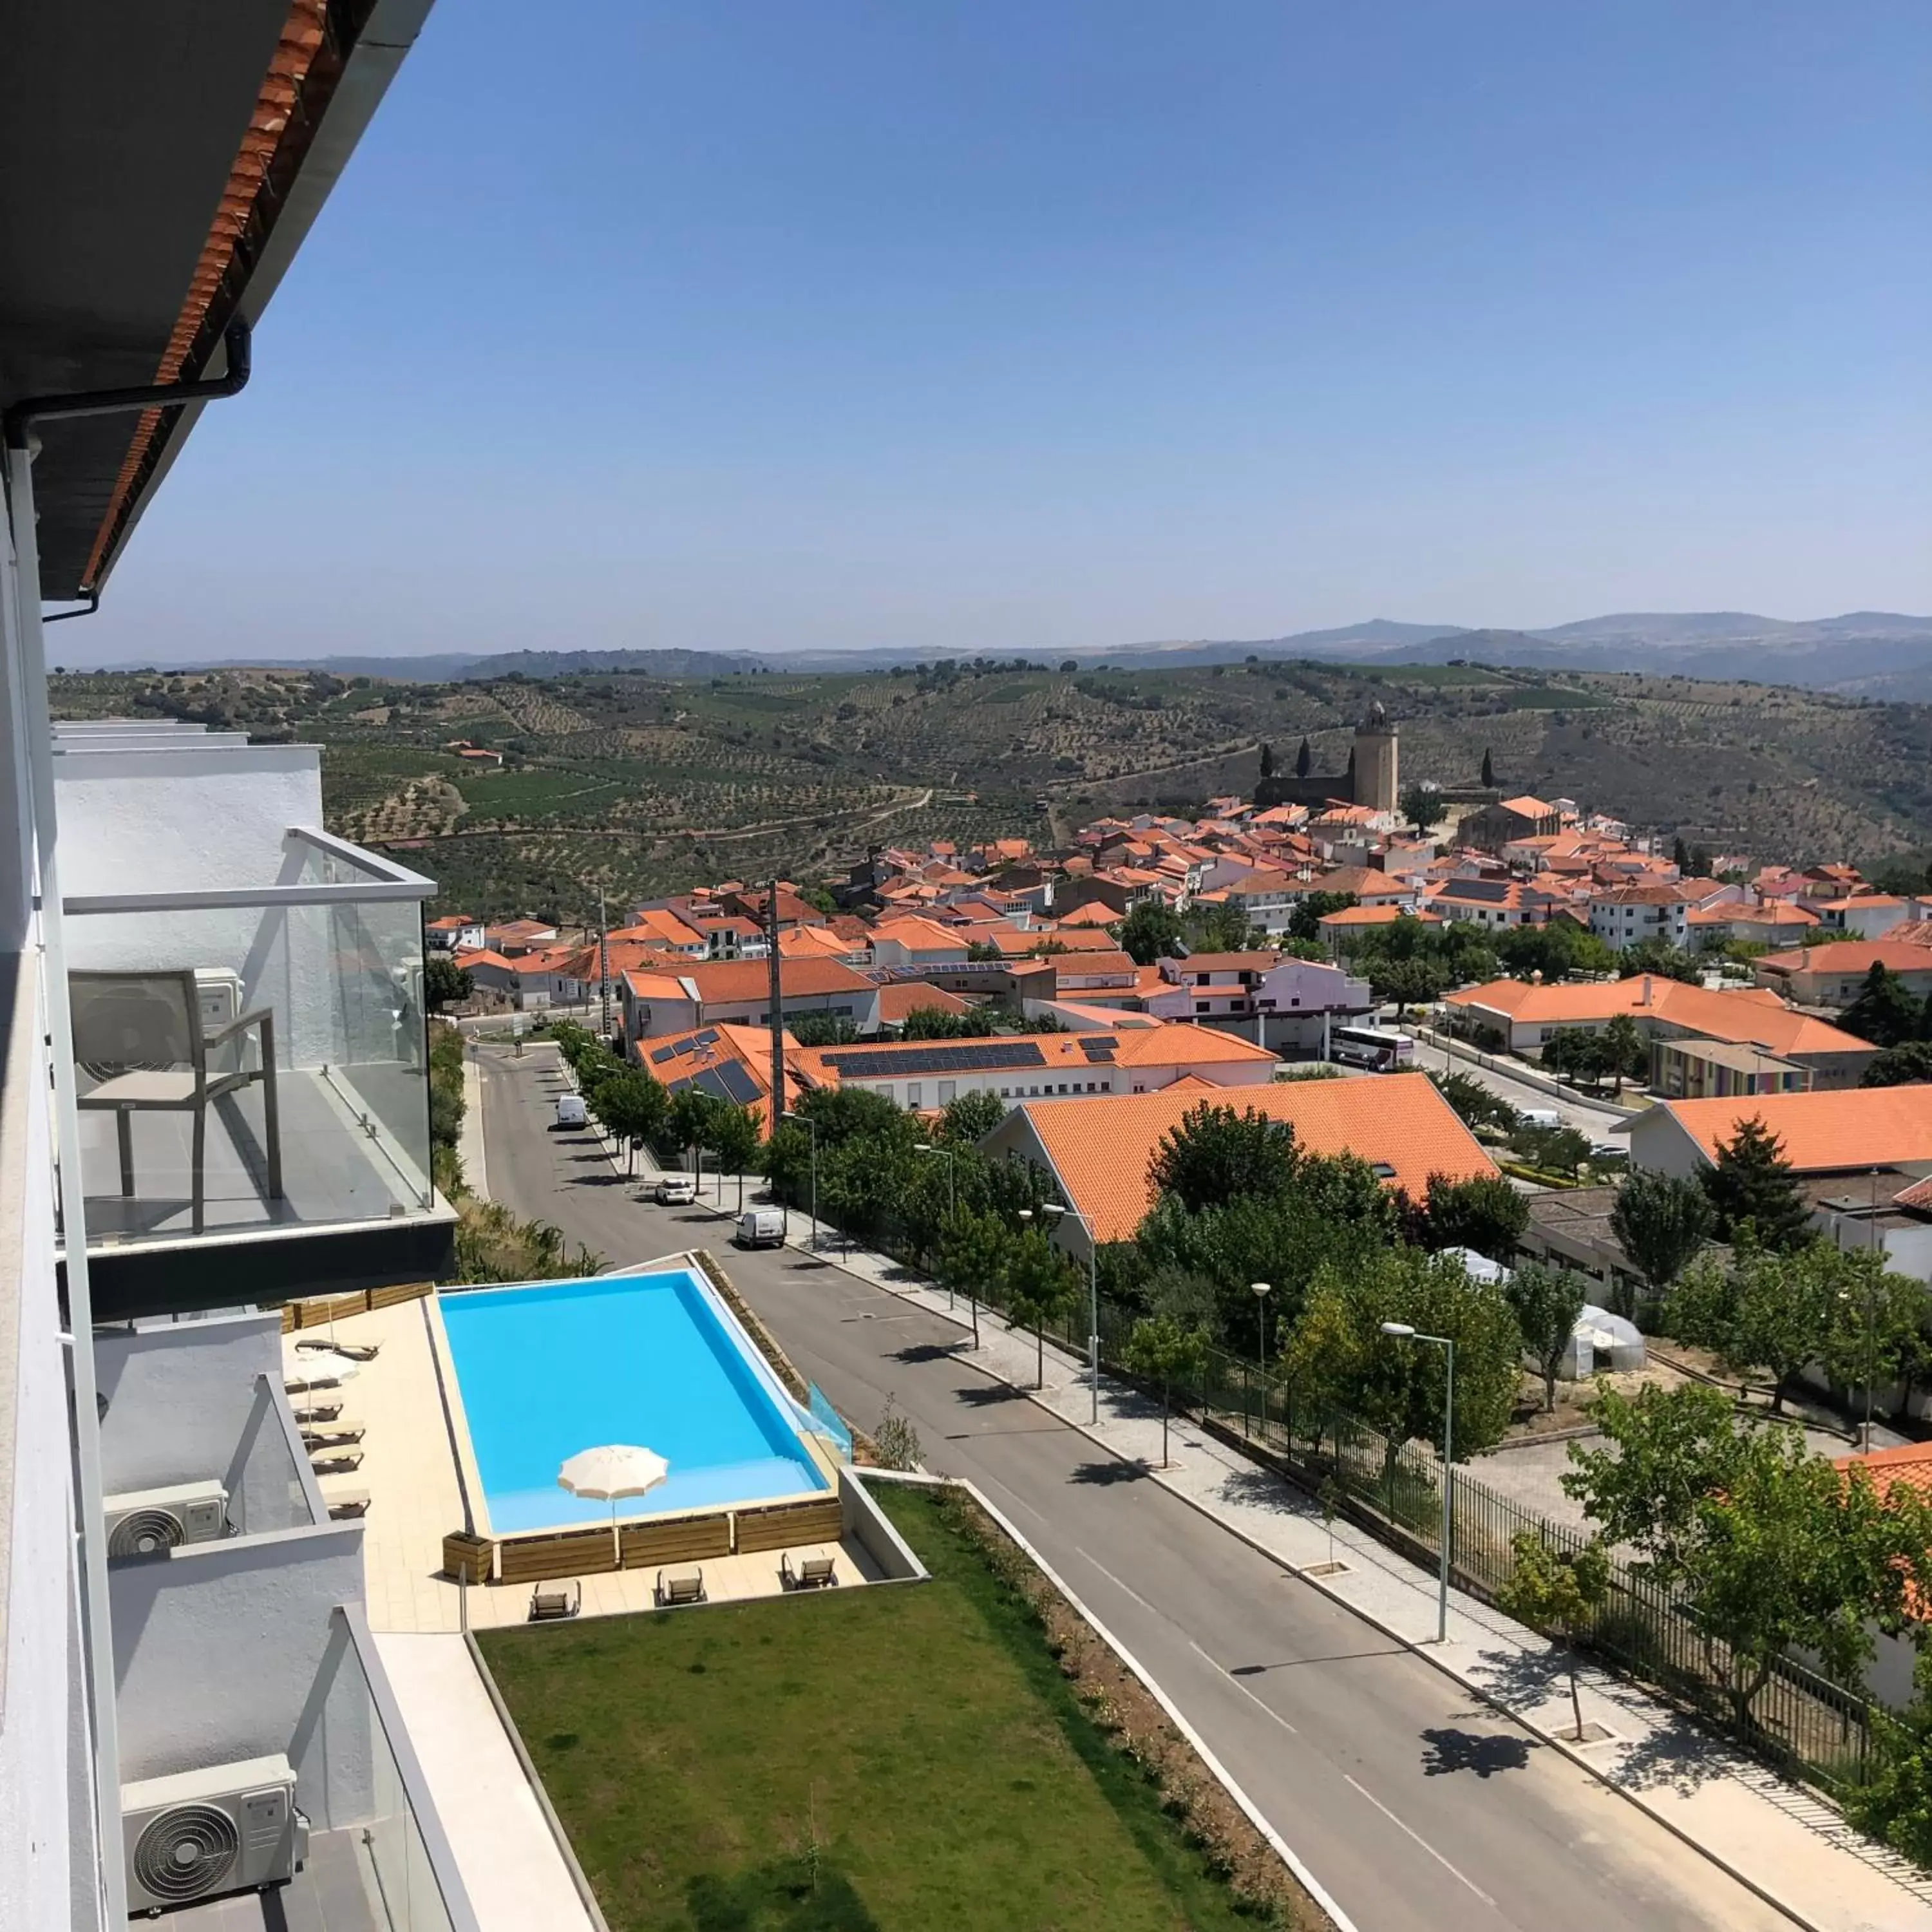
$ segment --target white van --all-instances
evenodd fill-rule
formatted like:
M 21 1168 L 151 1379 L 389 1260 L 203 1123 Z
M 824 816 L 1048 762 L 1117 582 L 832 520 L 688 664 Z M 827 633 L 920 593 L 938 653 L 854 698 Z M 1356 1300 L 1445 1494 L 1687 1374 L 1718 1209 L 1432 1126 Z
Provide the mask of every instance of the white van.
M 1518 1116 L 1520 1125 L 1529 1127 L 1554 1130 L 1560 1128 L 1562 1124 L 1560 1114 L 1553 1108 L 1534 1107 L 1520 1110 Z
M 582 1095 L 574 1093 L 566 1093 L 559 1096 L 556 1101 L 554 1126 L 556 1129 L 581 1128 L 587 1125 L 587 1110 Z
M 736 1244 L 745 1249 L 783 1246 L 785 1237 L 785 1216 L 783 1210 L 772 1206 L 748 1209 L 740 1216 L 734 1237 Z

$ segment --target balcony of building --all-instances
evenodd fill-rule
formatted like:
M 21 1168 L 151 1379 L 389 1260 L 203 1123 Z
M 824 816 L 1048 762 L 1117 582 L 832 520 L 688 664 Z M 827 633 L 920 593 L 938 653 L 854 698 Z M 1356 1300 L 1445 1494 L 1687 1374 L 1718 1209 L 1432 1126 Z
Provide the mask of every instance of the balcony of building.
M 80 1184 L 98 1319 L 278 1300 L 318 1288 L 335 1292 L 434 1277 L 448 1272 L 453 1217 L 430 1178 L 422 907 L 432 882 L 322 830 L 314 750 L 170 726 L 56 727 L 67 957 L 80 1131 Z

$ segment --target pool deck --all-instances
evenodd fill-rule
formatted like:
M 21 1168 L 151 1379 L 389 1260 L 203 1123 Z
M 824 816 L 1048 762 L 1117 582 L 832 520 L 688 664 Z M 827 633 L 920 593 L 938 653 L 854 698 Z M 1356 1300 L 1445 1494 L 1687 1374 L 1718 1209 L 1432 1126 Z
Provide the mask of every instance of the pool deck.
M 441 1574 L 442 1538 L 464 1523 L 463 1499 L 423 1301 L 415 1301 L 340 1320 L 334 1332 L 342 1341 L 380 1345 L 377 1359 L 362 1365 L 341 1392 L 345 1412 L 364 1427 L 362 1462 L 353 1473 L 321 1478 L 324 1496 L 364 1490 L 371 1499 L 363 1521 L 367 1616 L 376 1633 L 456 1633 L 464 1626 L 464 1587 Z M 813 1545 L 706 1560 L 702 1564 L 708 1600 L 715 1604 L 781 1594 L 780 1561 Z M 632 1614 L 652 1610 L 656 1570 L 641 1568 L 582 1578 L 582 1616 Z M 472 1586 L 467 1589 L 467 1622 L 476 1629 L 519 1624 L 528 1619 L 530 1586 Z M 322 1340 L 328 1331 L 315 1328 L 284 1338 L 284 1358 L 290 1375 L 324 1373 L 337 1358 L 322 1352 L 294 1349 L 296 1340 Z M 837 1571 L 841 1586 L 879 1580 L 879 1573 L 869 1556 L 849 1537 L 838 1542 Z

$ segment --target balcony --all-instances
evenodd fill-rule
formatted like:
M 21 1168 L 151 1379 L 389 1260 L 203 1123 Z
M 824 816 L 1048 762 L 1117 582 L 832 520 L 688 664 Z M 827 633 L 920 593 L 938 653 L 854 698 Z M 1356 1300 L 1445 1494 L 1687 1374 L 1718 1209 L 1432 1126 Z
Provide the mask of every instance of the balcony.
M 257 863 L 260 882 L 68 896 L 64 901 L 81 1144 L 81 1185 L 97 1318 L 278 1300 L 319 1286 L 338 1292 L 447 1274 L 453 1218 L 431 1181 L 421 905 L 433 883 L 322 831 L 298 826 L 281 831 L 274 866 Z

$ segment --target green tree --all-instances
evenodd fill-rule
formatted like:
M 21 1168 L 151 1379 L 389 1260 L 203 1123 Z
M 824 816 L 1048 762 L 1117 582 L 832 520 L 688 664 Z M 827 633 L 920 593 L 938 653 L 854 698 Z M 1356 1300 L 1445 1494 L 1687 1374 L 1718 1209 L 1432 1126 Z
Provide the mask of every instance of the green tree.
M 1870 969 L 1858 994 L 1844 1010 L 1838 1022 L 1842 1028 L 1882 1048 L 1894 1048 L 1918 1036 L 1923 1015 L 1922 1003 L 1908 992 L 1902 978 L 1876 961 Z
M 1583 1277 L 1570 1270 L 1532 1259 L 1518 1264 L 1504 1285 L 1504 1292 L 1516 1318 L 1525 1349 L 1535 1364 L 1542 1381 L 1545 1412 L 1555 1410 L 1556 1388 L 1562 1360 L 1568 1350 L 1587 1298 Z
M 1483 754 L 1480 776 L 1480 784 L 1485 789 L 1492 789 L 1496 786 L 1491 750 L 1486 746 Z
M 1577 1551 L 1559 1552 L 1550 1548 L 1536 1531 L 1525 1528 L 1511 1538 L 1512 1564 L 1509 1576 L 1496 1593 L 1496 1605 L 1504 1614 L 1534 1628 L 1551 1632 L 1570 1655 L 1569 1675 L 1574 1724 L 1572 1742 L 1586 1741 L 1573 1646 L 1575 1634 L 1607 1597 L 1612 1567 L 1601 1544 L 1594 1540 Z
M 1618 957 L 1599 937 L 1567 917 L 1556 917 L 1540 924 L 1521 926 L 1490 937 L 1503 964 L 1517 977 L 1540 972 L 1546 981 L 1556 981 L 1585 974 L 1601 974 L 1616 970 Z
M 1844 1812 L 1855 1826 L 1925 1868 L 1932 1868 L 1932 1651 L 1922 1648 L 1914 1664 L 1914 1697 L 1904 1711 L 1895 1714 L 1875 1706 L 1871 1716 L 1872 1749 L 1864 1781 L 1844 1792 Z
M 1730 1142 L 1720 1144 L 1715 1162 L 1700 1170 L 1699 1177 L 1714 1209 L 1718 1238 L 1735 1241 L 1744 1229 L 1758 1246 L 1779 1251 L 1796 1247 L 1814 1239 L 1810 1217 L 1790 1162 L 1784 1157 L 1782 1142 L 1758 1115 L 1742 1120 Z
M 1654 1295 L 1662 1295 L 1712 1236 L 1716 1219 L 1706 1190 L 1696 1180 L 1640 1169 L 1630 1174 L 1620 1186 L 1609 1219 L 1612 1234 Z M 1618 1312 L 1630 1318 L 1636 1312 L 1619 1284 Z
M 1004 1118 L 1006 1109 L 997 1094 L 982 1088 L 958 1094 L 945 1106 L 938 1131 L 938 1138 L 948 1145 L 959 1148 L 972 1147 L 995 1129 Z
M 1149 898 L 1136 903 L 1114 930 L 1121 946 L 1138 965 L 1151 965 L 1160 958 L 1171 956 L 1182 934 L 1181 920 L 1172 908 L 1161 900 Z
M 1033 1328 L 1036 1342 L 1036 1387 L 1044 1388 L 1043 1348 L 1045 1325 L 1070 1309 L 1082 1283 L 1070 1262 L 1040 1229 L 1030 1227 L 1012 1247 L 1006 1267 L 1006 1293 L 1009 1315 L 1014 1324 Z
M 1628 1542 L 1641 1552 L 1638 1568 L 1678 1598 L 1702 1644 L 1706 1670 L 1725 1694 L 1740 1730 L 1754 1728 L 1754 1704 L 1779 1659 L 1794 1648 L 1813 1652 L 1832 1680 L 1852 1684 L 1874 1652 L 1874 1628 L 1897 1630 L 1904 1622 L 1932 1536 L 1932 1511 L 1903 1484 L 1882 1501 L 1862 1472 L 1844 1480 L 1828 1460 L 1809 1453 L 1799 1432 L 1778 1427 L 1734 1430 L 1727 1406 L 1716 1390 L 1690 1384 L 1668 1391 L 1648 1388 L 1632 1403 L 1606 1387 L 1594 1411 L 1606 1448 L 1570 1452 L 1576 1466 L 1563 1481 L 1610 1543 Z
M 1781 1414 L 1784 1397 L 1804 1368 L 1830 1350 L 1832 1332 L 1840 1323 L 1843 1277 L 1835 1250 L 1816 1242 L 1803 1249 L 1784 1252 L 1754 1247 L 1745 1250 L 1729 1270 L 1708 1257 L 1691 1264 L 1681 1276 L 1666 1308 L 1669 1332 L 1713 1351 L 1725 1366 L 1741 1376 L 1761 1371 L 1772 1380 L 1772 1413 Z
M 1312 749 L 1309 739 L 1304 735 L 1300 742 L 1295 761 L 1295 775 L 1298 778 L 1306 778 L 1311 773 L 1312 761 Z
M 1130 1331 L 1122 1354 L 1123 1364 L 1130 1373 L 1159 1382 L 1161 1390 L 1162 1432 L 1162 1467 L 1169 1464 L 1168 1430 L 1172 1385 L 1198 1382 L 1204 1372 L 1209 1342 L 1204 1328 L 1188 1325 L 1172 1315 L 1162 1313 L 1137 1319 Z
M 1458 1117 L 1471 1126 L 1491 1126 L 1508 1131 L 1514 1128 L 1520 1117 L 1512 1106 L 1472 1075 L 1460 1071 L 1444 1074 L 1432 1072 L 1429 1076 Z
M 1439 788 L 1418 782 L 1404 789 L 1400 803 L 1402 813 L 1421 836 L 1426 836 L 1432 827 L 1442 821 L 1447 811 Z
M 1660 938 L 1648 938 L 1624 950 L 1616 956 L 1618 974 L 1625 979 L 1646 973 L 1690 983 L 1697 982 L 1703 968 L 1691 955 Z
M 962 1210 L 946 1226 L 940 1248 L 938 1275 L 940 1283 L 953 1293 L 967 1294 L 970 1307 L 974 1348 L 980 1346 L 978 1307 L 981 1300 L 998 1294 L 1004 1282 L 1014 1243 L 1006 1226 L 994 1215 Z
M 1189 922 L 1191 949 L 1196 952 L 1238 952 L 1254 950 L 1258 944 L 1265 944 L 1266 936 L 1253 926 L 1244 907 L 1231 901 L 1192 908 Z
M 854 1043 L 859 1037 L 856 1026 L 849 1017 L 827 1012 L 806 1012 L 787 1016 L 786 1029 L 800 1046 L 816 1048 Z
M 1382 1333 L 1382 1324 L 1392 1321 L 1454 1340 L 1456 1348 L 1453 1455 L 1459 1461 L 1495 1444 L 1508 1427 L 1521 1380 L 1521 1339 L 1512 1310 L 1493 1288 L 1474 1282 L 1455 1259 L 1402 1246 L 1369 1252 L 1347 1269 L 1326 1264 L 1318 1273 L 1283 1351 L 1283 1368 L 1301 1400 L 1355 1415 L 1385 1436 L 1390 1464 L 1399 1447 L 1411 1439 L 1441 1440 L 1446 1378 L 1443 1358 L 1436 1349 Z
M 1514 1255 L 1528 1220 L 1528 1202 L 1504 1177 L 1492 1174 L 1457 1180 L 1439 1173 L 1429 1176 L 1424 1215 L 1424 1245 L 1432 1249 L 1466 1248 L 1505 1264 Z
M 1306 893 L 1298 901 L 1291 915 L 1288 932 L 1294 938 L 1310 941 L 1319 938 L 1319 921 L 1331 913 L 1346 910 L 1358 904 L 1358 896 L 1352 892 L 1323 890 Z
M 1594 1082 L 1606 1070 L 1606 1058 L 1602 1038 L 1593 1030 L 1580 1026 L 1556 1028 L 1544 1040 L 1540 1060 L 1544 1070 L 1562 1078 L 1567 1076 L 1573 1084 L 1586 1078 Z
M 472 977 L 468 970 L 458 966 L 452 959 L 440 953 L 429 955 L 424 964 L 424 994 L 426 1004 L 433 1012 L 446 1004 L 459 1004 L 469 999 L 472 989 Z
M 738 1178 L 739 1206 L 742 1208 L 744 1174 L 754 1168 L 762 1144 L 758 1114 L 744 1107 L 721 1102 L 711 1112 L 706 1126 L 706 1143 L 716 1160 L 719 1174 L 732 1173 Z
M 625 1143 L 627 1174 L 634 1172 L 634 1154 L 637 1146 L 655 1142 L 664 1131 L 670 1108 L 670 1099 L 662 1084 L 642 1068 L 628 1067 L 613 1072 L 598 1085 L 592 1098 L 598 1118 L 607 1130 Z
M 1276 1194 L 1286 1188 L 1294 1172 L 1296 1156 L 1292 1126 L 1251 1107 L 1238 1113 L 1233 1106 L 1204 1101 L 1186 1110 L 1178 1126 L 1164 1132 L 1149 1161 L 1148 1180 L 1156 1197 L 1172 1194 L 1191 1214 L 1246 1196 Z
M 958 1014 L 934 1006 L 921 1006 L 908 1011 L 898 1031 L 900 1040 L 906 1041 L 951 1040 L 988 1036 L 994 1030 L 992 1019 L 982 1010 Z
M 1275 759 L 1271 745 L 1264 742 L 1260 747 L 1259 776 L 1264 780 L 1274 776 L 1276 767 Z
M 1645 1078 L 1649 1069 L 1649 1048 L 1634 1017 L 1628 1012 L 1615 1014 L 1605 1025 L 1598 1037 L 1598 1070 L 1614 1076 L 1616 1094 L 1620 1098 L 1624 1078 Z
M 1446 975 L 1436 962 L 1422 958 L 1401 959 L 1377 958 L 1372 958 L 1368 968 L 1372 997 L 1378 1003 L 1395 1002 L 1400 1021 L 1410 1004 L 1424 1004 L 1438 998 L 1444 988 Z
M 1866 1068 L 1861 1084 L 1866 1087 L 1881 1087 L 1932 1082 L 1932 1041 L 1916 1038 L 1881 1052 Z

